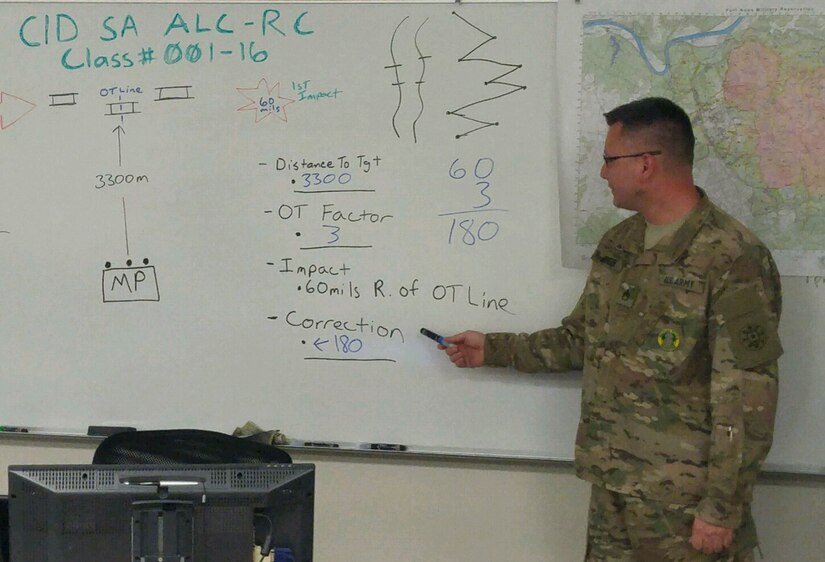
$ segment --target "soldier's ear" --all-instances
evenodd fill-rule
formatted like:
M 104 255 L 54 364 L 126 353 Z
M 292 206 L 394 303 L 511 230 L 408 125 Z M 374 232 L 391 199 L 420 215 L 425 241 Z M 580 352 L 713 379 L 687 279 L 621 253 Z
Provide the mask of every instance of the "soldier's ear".
M 659 169 L 660 163 L 657 159 L 661 157 L 650 154 L 645 154 L 639 157 L 640 163 L 640 176 L 643 181 L 648 181 L 655 176 Z

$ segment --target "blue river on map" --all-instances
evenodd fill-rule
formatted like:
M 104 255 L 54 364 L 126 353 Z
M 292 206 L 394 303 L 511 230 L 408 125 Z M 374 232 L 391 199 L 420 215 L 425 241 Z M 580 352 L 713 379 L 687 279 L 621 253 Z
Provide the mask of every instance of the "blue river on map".
M 641 57 L 652 73 L 662 76 L 668 73 L 670 68 L 670 50 L 673 46 L 703 38 L 727 35 L 731 34 L 743 21 L 745 17 L 739 17 L 725 28 L 716 30 L 694 33 L 672 38 L 666 42 L 664 50 L 664 67 L 660 69 L 655 68 L 648 57 L 647 51 L 641 39 L 635 31 L 626 25 L 609 19 L 598 19 L 585 21 L 583 24 L 584 29 L 596 27 L 618 28 L 628 33 L 633 39 Z

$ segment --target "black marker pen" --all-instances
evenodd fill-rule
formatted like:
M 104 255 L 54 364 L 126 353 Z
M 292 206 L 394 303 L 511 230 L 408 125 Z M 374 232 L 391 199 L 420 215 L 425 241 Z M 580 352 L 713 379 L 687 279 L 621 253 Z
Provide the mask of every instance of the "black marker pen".
M 429 338 L 446 347 L 450 345 L 442 336 L 431 331 L 425 328 L 421 328 L 420 331 L 421 334 Z
M 0 432 L 9 433 L 28 433 L 29 429 L 25 427 L 7 426 L 0 426 Z
M 387 451 L 407 451 L 407 446 L 399 444 L 381 443 L 371 443 L 368 447 L 372 450 Z
M 303 442 L 303 446 L 308 447 L 315 447 L 334 448 L 338 448 L 340 444 L 336 443 L 328 442 L 308 441 Z

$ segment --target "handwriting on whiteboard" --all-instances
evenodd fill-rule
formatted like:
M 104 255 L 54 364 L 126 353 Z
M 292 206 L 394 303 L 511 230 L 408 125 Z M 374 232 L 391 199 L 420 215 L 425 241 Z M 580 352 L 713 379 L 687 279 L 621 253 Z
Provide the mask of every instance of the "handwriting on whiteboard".
M 36 13 L 24 17 L 19 26 L 19 41 L 29 49 L 56 49 L 59 66 L 69 71 L 110 68 L 125 69 L 159 63 L 170 65 L 190 63 L 204 64 L 225 60 L 241 62 L 262 63 L 269 59 L 272 41 L 288 37 L 301 37 L 314 34 L 306 11 L 295 14 L 272 8 L 264 8 L 256 18 L 240 19 L 228 13 L 208 14 L 198 12 L 176 12 L 165 25 L 147 30 L 134 15 L 128 14 L 121 16 L 104 15 L 96 26 L 84 26 L 79 19 L 68 13 Z M 147 42 L 133 49 L 118 49 L 118 43 L 125 40 L 140 40 L 141 34 L 155 36 L 162 30 L 162 38 L 155 43 Z

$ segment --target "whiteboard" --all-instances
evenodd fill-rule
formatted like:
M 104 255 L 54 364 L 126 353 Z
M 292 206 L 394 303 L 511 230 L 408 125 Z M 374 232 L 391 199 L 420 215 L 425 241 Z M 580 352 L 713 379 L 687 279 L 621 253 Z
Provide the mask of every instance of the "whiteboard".
M 584 273 L 560 268 L 553 87 L 555 5 L 543 4 L 39 4 L 0 5 L 0 74 L 4 203 L 0 208 L 0 377 L 8 389 L 0 394 L 1 423 L 71 430 L 104 423 L 146 428 L 199 427 L 227 432 L 249 420 L 297 439 L 352 442 L 390 442 L 431 449 L 571 459 L 580 388 L 577 375 L 525 377 L 503 370 L 458 371 L 419 331 L 422 326 L 446 335 L 464 329 L 530 331 L 560 322 L 583 287 Z
M 562 116 L 556 93 L 556 4 L 172 4 L 2 3 L 0 7 L 0 151 L 3 171 L 0 240 L 0 424 L 73 431 L 92 425 L 127 425 L 141 428 L 196 427 L 228 432 L 250 419 L 266 429 L 280 429 L 295 441 L 403 443 L 412 451 L 571 460 L 581 391 L 577 373 L 527 376 L 503 369 L 456 370 L 419 330 L 422 326 L 445 335 L 465 329 L 528 332 L 559 324 L 584 286 L 585 271 L 561 268 L 557 154 Z M 805 438 L 823 424 L 814 327 L 823 319 L 820 279 L 786 279 L 781 404 L 770 468 L 825 473 L 825 454 Z

